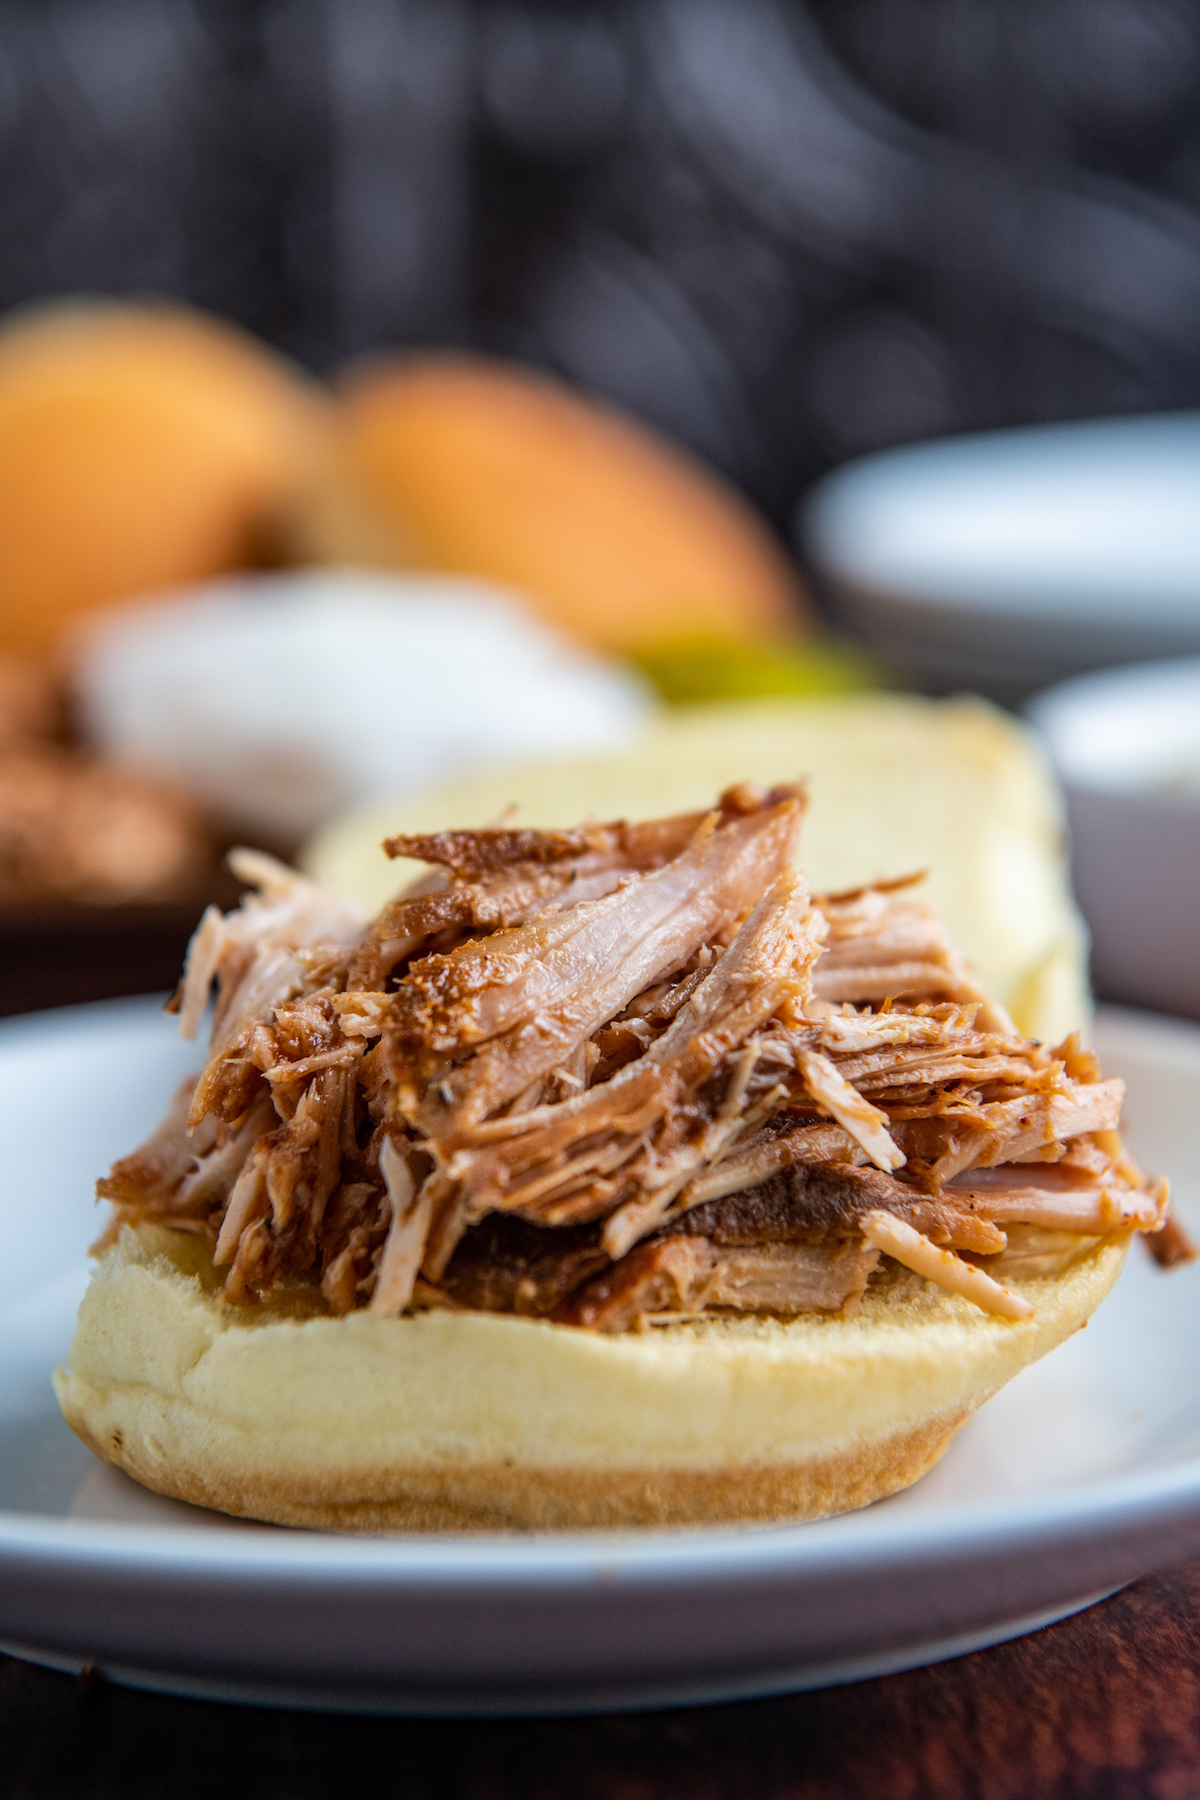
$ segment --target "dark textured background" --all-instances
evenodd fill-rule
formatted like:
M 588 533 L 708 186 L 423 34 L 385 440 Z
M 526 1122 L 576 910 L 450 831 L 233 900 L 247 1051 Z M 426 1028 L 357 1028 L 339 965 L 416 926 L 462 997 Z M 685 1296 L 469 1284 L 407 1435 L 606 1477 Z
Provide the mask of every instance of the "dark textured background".
M 784 523 L 796 496 L 818 472 L 847 456 L 914 437 L 1001 423 L 1200 404 L 1200 9 L 1190 0 L 566 0 L 3 0 L 0 4 L 0 305 L 68 289 L 181 294 L 244 322 L 319 370 L 385 343 L 466 343 L 544 363 L 634 408 L 714 458 Z

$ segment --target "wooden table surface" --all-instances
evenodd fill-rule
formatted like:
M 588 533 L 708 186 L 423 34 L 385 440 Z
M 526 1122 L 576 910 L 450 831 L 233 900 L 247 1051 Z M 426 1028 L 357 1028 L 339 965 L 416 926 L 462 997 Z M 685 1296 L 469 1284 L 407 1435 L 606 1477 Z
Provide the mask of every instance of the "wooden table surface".
M 407 1800 L 799 1800 L 1181 1800 L 1200 1799 L 1200 1569 L 1200 1564 L 1138 1584 L 1084 1614 L 1014 1643 L 924 1670 L 816 1693 L 737 1705 L 547 1721 L 424 1721 L 347 1718 L 173 1700 L 63 1676 L 0 1656 L 0 1800 L 323 1800 L 363 1794 Z M 16 922 L 0 976 L 0 1013 L 21 1010 L 34 994 L 80 1000 L 168 986 L 191 924 L 165 910 L 116 921 Z
M 915 1672 L 794 1697 L 677 1711 L 533 1721 L 407 1720 L 311 1715 L 166 1699 L 0 1659 L 0 1796 L 17 1800 L 339 1800 L 364 1795 L 413 1800 L 808 1800 L 1181 1800 L 1200 1795 L 1200 1563 L 1145 1581 L 1083 1614 L 1011 1644 Z

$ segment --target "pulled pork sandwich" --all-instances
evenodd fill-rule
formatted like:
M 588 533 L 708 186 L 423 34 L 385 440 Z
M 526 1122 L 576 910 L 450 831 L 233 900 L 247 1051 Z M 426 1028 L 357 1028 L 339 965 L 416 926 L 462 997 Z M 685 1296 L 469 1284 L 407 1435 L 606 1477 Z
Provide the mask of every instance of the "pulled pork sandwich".
M 216 986 L 209 1060 L 152 1138 L 98 1184 L 115 1215 L 57 1393 L 70 1424 L 100 1454 L 158 1492 L 270 1521 L 360 1529 L 586 1525 L 814 1517 L 862 1505 L 921 1476 L 981 1401 L 1084 1323 L 1116 1279 L 1132 1232 L 1146 1232 L 1163 1262 L 1187 1254 L 1161 1184 L 1146 1181 L 1116 1135 L 1124 1091 L 1072 1037 L 1053 1051 L 1024 1039 L 979 989 L 937 919 L 903 881 L 811 900 L 793 862 L 803 794 L 738 786 L 709 813 L 557 831 L 496 828 L 389 840 L 389 854 L 424 860 L 434 871 L 374 918 L 265 857 L 238 852 L 234 868 L 258 890 L 227 918 L 210 908 L 194 937 L 176 1005 L 192 1035 Z

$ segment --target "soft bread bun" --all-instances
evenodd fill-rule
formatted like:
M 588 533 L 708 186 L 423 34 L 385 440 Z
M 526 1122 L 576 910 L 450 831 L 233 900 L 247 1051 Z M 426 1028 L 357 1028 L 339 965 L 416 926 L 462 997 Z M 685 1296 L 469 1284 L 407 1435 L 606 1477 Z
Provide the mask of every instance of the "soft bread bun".
M 79 301 L 41 307 L 16 316 L 0 332 L 0 644 L 32 650 L 51 647 L 70 618 L 98 604 L 207 577 L 270 558 L 277 519 L 319 480 L 328 441 L 329 403 L 290 366 L 235 328 L 175 304 L 128 304 Z
M 68 1423 L 95 1452 L 155 1491 L 232 1514 L 292 1525 L 360 1531 L 602 1527 L 807 1519 L 857 1508 L 909 1485 L 939 1460 L 959 1426 L 1011 1377 L 1080 1329 L 1114 1284 L 1129 1240 L 1100 1240 L 1054 1276 L 1012 1282 L 1037 1309 L 1031 1322 L 1004 1321 L 902 1272 L 892 1284 L 869 1290 L 857 1317 L 717 1318 L 614 1337 L 512 1316 L 436 1311 L 399 1319 L 317 1316 L 312 1292 L 299 1287 L 255 1312 L 222 1307 L 204 1245 L 160 1228 L 126 1231 L 101 1262 L 83 1302 L 67 1369 L 56 1372 L 55 1388 Z
M 304 561 L 373 562 L 486 576 L 522 591 L 549 621 L 585 643 L 620 650 L 680 634 L 736 635 L 793 631 L 808 615 L 797 577 L 761 520 L 729 484 L 652 431 L 542 375 L 477 356 L 426 353 L 375 361 L 348 375 L 342 388 L 344 445 L 352 493 L 330 494 L 326 506 L 306 507 L 296 521 L 295 551 Z
M 938 701 L 888 694 L 815 701 L 782 700 L 687 708 L 651 724 L 617 751 L 491 768 L 424 790 L 366 804 L 324 828 L 304 852 L 308 872 L 375 911 L 423 868 L 386 859 L 380 841 L 394 833 L 483 826 L 515 802 L 521 826 L 565 827 L 581 818 L 656 817 L 707 805 L 713 794 L 740 780 L 773 783 L 781 773 L 812 778 L 798 855 L 814 892 L 830 892 L 922 870 L 930 872 L 917 894 L 932 904 L 992 995 L 1006 1006 L 1025 1035 L 1053 1043 L 1087 1021 L 1086 939 L 1070 893 L 1061 803 L 1033 734 L 1009 716 L 977 700 Z

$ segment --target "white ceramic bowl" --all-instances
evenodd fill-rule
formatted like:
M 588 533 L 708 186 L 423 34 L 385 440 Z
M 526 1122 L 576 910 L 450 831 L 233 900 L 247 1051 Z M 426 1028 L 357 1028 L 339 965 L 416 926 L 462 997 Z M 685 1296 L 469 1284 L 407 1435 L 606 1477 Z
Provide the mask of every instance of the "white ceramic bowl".
M 928 686 L 966 685 L 1008 700 L 1080 671 L 1167 656 L 1200 654 L 1200 414 L 1190 413 L 1004 431 L 906 447 L 851 463 L 818 485 L 802 510 L 797 526 L 811 562 L 848 626 Z
M 1066 792 L 1076 893 L 1093 937 L 1093 980 L 1103 997 L 1200 1017 L 1200 657 L 1116 669 L 1071 680 L 1048 690 L 1031 703 L 1027 713 L 1044 738 Z

